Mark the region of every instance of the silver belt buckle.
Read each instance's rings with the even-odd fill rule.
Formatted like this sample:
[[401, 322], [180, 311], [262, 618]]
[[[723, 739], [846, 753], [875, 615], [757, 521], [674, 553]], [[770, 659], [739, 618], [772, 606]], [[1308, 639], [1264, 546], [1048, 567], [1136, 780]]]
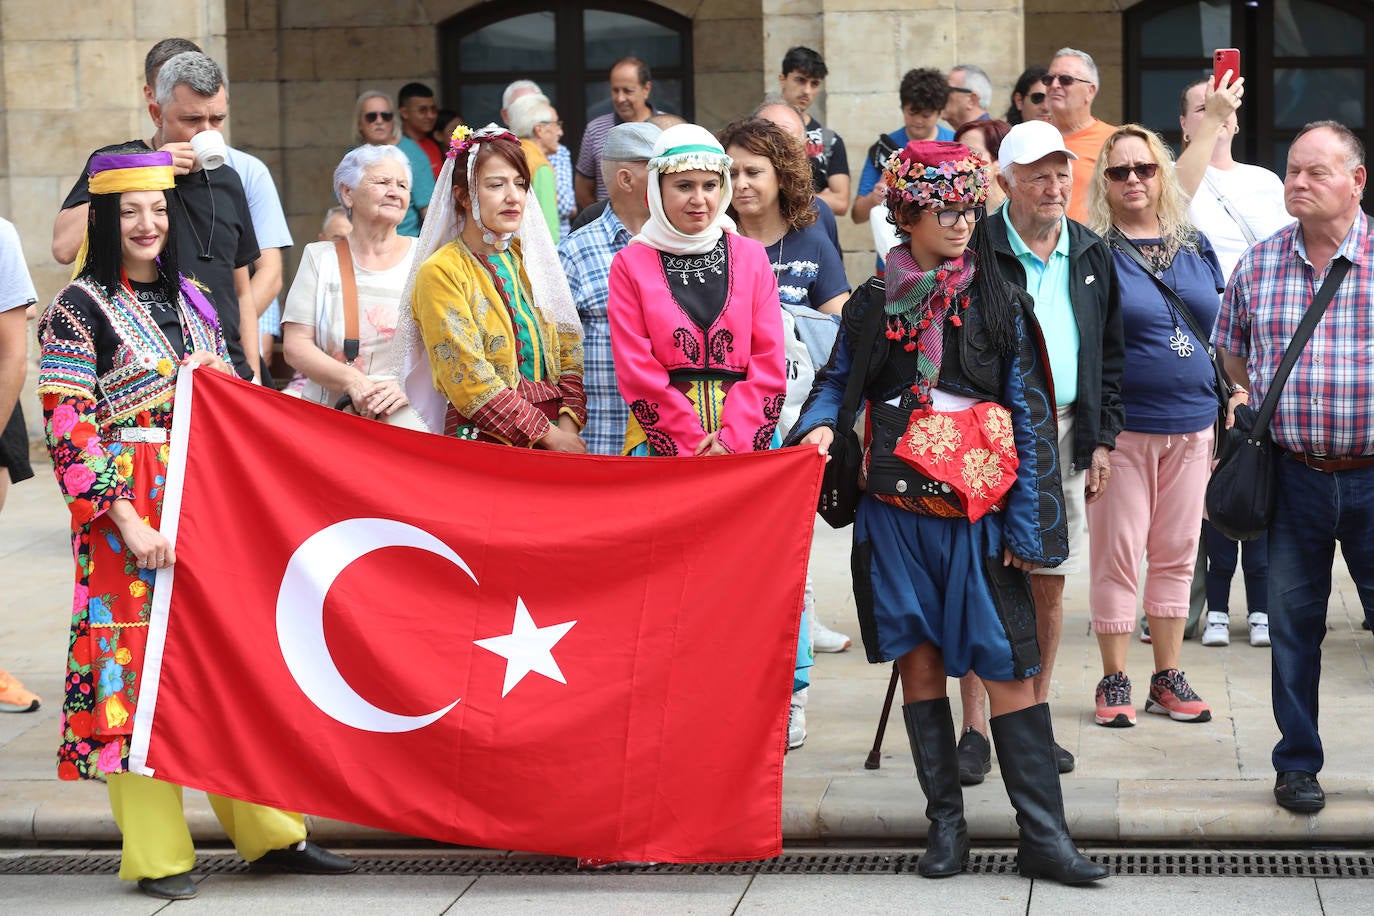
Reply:
[[119, 430], [118, 440], [124, 442], [162, 444], [167, 443], [167, 430], [160, 428], [126, 427]]

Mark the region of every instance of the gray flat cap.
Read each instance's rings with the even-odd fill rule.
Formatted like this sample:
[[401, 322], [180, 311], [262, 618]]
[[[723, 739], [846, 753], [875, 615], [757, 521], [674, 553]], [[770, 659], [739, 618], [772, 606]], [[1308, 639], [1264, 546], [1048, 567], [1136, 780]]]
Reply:
[[654, 145], [661, 132], [660, 128], [646, 121], [621, 123], [611, 128], [608, 133], [601, 157], [601, 161], [620, 162], [647, 161], [652, 158]]

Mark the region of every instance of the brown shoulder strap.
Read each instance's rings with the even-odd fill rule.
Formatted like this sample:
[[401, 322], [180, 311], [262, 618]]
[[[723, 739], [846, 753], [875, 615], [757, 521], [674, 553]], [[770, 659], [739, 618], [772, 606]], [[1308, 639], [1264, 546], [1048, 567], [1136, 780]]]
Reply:
[[344, 348], [345, 362], [350, 365], [357, 359], [359, 352], [359, 305], [355, 277], [350, 250], [347, 239], [337, 239], [335, 243], [340, 275], [341, 289], [344, 307]]

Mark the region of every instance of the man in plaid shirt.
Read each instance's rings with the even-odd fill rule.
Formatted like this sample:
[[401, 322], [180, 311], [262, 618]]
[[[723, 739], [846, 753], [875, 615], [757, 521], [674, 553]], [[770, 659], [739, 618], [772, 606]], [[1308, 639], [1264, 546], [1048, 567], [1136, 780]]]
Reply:
[[565, 238], [558, 250], [583, 327], [584, 365], [584, 386], [587, 398], [587, 424], [581, 433], [591, 454], [622, 455], [629, 410], [617, 387], [607, 319], [608, 280], [612, 259], [639, 231], [649, 215], [647, 204], [648, 159], [652, 158], [654, 143], [661, 130], [648, 122], [626, 122], [610, 128], [601, 156], [602, 177], [610, 191], [609, 204], [601, 215]]
[[1282, 390], [1270, 432], [1285, 455], [1278, 463], [1277, 498], [1269, 540], [1269, 615], [1272, 646], [1272, 703], [1281, 736], [1271, 755], [1277, 776], [1274, 792], [1279, 806], [1306, 815], [1322, 809], [1325, 796], [1316, 778], [1324, 759], [1317, 725], [1321, 643], [1325, 634], [1332, 563], [1337, 540], [1361, 596], [1374, 597], [1374, 320], [1374, 249], [1368, 219], [1360, 207], [1366, 180], [1363, 146], [1350, 130], [1337, 122], [1307, 124], [1290, 147], [1285, 182], [1285, 207], [1298, 222], [1252, 247], [1242, 258], [1227, 289], [1214, 336], [1231, 379], [1251, 381], [1250, 403], [1258, 405], [1298, 324], [1336, 259], [1345, 259], [1352, 265]]

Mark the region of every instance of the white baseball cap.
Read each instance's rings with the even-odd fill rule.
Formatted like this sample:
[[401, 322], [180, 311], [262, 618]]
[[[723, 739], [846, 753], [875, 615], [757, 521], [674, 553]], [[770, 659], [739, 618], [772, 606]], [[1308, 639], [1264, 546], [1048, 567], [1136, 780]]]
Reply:
[[1003, 139], [999, 149], [999, 168], [1004, 171], [1008, 170], [1011, 164], [1028, 165], [1055, 153], [1065, 153], [1070, 160], [1078, 159], [1077, 155], [1067, 148], [1059, 131], [1049, 122], [1041, 120], [1029, 120], [1013, 126]]

